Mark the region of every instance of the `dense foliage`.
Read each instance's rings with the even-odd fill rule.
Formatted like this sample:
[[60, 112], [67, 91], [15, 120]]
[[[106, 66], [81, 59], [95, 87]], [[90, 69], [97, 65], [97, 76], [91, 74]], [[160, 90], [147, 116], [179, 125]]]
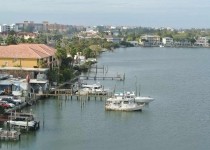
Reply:
[[0, 115], [5, 113], [5, 109], [1, 106], [0, 107]]

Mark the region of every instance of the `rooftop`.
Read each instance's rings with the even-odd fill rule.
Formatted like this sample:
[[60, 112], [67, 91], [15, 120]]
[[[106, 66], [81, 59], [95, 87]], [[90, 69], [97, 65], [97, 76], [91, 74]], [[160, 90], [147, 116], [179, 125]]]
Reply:
[[55, 55], [56, 50], [55, 49], [44, 44], [20, 44], [16, 45], [12, 45], [4, 46], [0, 46], [0, 58], [32, 58], [39, 59], [44, 58]]

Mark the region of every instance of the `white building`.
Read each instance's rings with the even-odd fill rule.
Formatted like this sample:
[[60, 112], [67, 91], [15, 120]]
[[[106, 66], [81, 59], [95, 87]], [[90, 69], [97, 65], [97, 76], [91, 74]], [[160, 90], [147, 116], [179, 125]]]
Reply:
[[18, 26], [15, 24], [11, 24], [10, 27], [10, 31], [13, 31], [18, 32]]
[[1, 25], [0, 26], [0, 33], [3, 32], [15, 31], [16, 33], [18, 31], [18, 27], [14, 24], [9, 25], [5, 24]]
[[173, 44], [173, 38], [169, 37], [166, 37], [162, 38], [162, 41], [163, 45], [170, 46]]
[[2, 32], [9, 32], [10, 30], [10, 26], [6, 24], [3, 24], [2, 27]]
[[143, 35], [145, 36], [141, 36], [140, 40], [140, 44], [143, 46], [158, 46], [162, 44], [160, 40], [160, 36], [156, 35]]
[[108, 42], [119, 43], [123, 40], [122, 38], [109, 36], [107, 37], [106, 38]]
[[194, 45], [198, 46], [207, 47], [209, 46], [208, 40], [210, 40], [210, 37], [199, 37], [196, 41]]

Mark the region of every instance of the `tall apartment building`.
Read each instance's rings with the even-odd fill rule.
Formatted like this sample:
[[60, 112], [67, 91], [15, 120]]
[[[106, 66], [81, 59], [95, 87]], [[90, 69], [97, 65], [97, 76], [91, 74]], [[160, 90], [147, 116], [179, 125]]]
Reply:
[[6, 24], [2, 24], [4, 25], [0, 25], [1, 27], [0, 28], [0, 32], [9, 32], [10, 30], [10, 26]]

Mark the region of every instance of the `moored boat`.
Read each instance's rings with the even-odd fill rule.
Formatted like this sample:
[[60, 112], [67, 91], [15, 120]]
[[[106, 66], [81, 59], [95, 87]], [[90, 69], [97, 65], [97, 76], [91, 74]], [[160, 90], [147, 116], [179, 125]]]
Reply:
[[127, 94], [128, 95], [118, 96], [116, 95], [112, 97], [107, 99], [105, 105], [105, 109], [108, 110], [125, 111], [141, 111], [143, 108], [145, 104], [139, 104], [135, 102], [135, 98]]
[[90, 94], [105, 95], [108, 93], [108, 89], [104, 89], [103, 86], [98, 83], [99, 84], [83, 84], [81, 85], [81, 89], [80, 89], [75, 93], [78, 94], [83, 95]]
[[30, 113], [14, 113], [14, 115], [9, 116], [9, 120], [6, 123], [11, 126], [16, 127], [17, 127], [28, 130], [35, 130], [39, 128], [39, 124], [40, 122], [36, 120], [35, 119], [34, 115]]

